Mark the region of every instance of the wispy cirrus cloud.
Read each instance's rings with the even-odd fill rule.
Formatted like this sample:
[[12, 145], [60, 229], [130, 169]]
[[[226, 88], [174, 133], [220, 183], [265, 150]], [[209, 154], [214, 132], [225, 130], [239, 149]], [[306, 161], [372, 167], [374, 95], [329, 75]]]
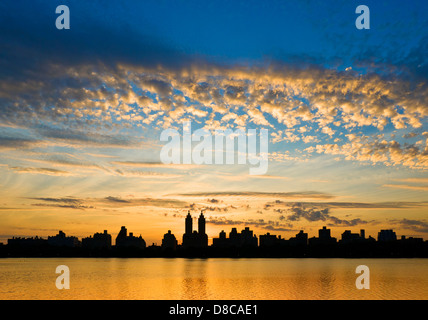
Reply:
[[115, 165], [132, 167], [145, 168], [158, 168], [179, 169], [192, 169], [196, 168], [201, 167], [201, 165], [189, 164], [165, 164], [161, 162], [150, 162], [128, 161], [112, 161], [111, 163]]
[[391, 208], [389, 209], [415, 208], [428, 206], [428, 202], [408, 202], [404, 201], [388, 202], [338, 202], [326, 201], [322, 202], [302, 201], [297, 202], [291, 201], [287, 201], [277, 200], [273, 202], [267, 202], [264, 206], [268, 208], [287, 207], [299, 206], [301, 205], [306, 206], [326, 208], [344, 208], [367, 209], [376, 209]]
[[251, 192], [228, 191], [224, 192], [208, 192], [186, 193], [176, 194], [180, 196], [193, 197], [232, 197], [255, 198], [253, 199], [262, 198], [292, 198], [323, 199], [329, 199], [334, 198], [334, 196], [326, 193], [312, 191], [296, 192]]
[[103, 198], [88, 198], [66, 197], [32, 197], [27, 199], [32, 200], [37, 200], [39, 203], [32, 204], [33, 206], [50, 207], [54, 206], [64, 208], [90, 209], [111, 208], [140, 207], [140, 206], [151, 207], [180, 208], [185, 208], [189, 206], [187, 202], [175, 199], [159, 198], [140, 198], [130, 197], [126, 198], [114, 196], [107, 196]]
[[424, 178], [420, 177], [422, 178], [409, 178], [393, 179], [396, 181], [402, 182], [419, 183], [428, 183], [428, 178]]
[[39, 140], [28, 138], [13, 137], [7, 136], [0, 136], [0, 149], [5, 150], [26, 149], [35, 148], [33, 147], [39, 146], [44, 144], [42, 140]]
[[394, 188], [399, 189], [416, 190], [424, 191], [428, 191], [428, 185], [420, 186], [411, 185], [395, 184], [384, 184], [383, 187]]
[[36, 167], [23, 167], [12, 166], [8, 167], [15, 172], [19, 173], [40, 174], [56, 176], [68, 176], [73, 175], [73, 173], [68, 171], [60, 170], [52, 168]]
[[388, 188], [403, 189], [421, 191], [428, 191], [428, 178], [420, 177], [416, 178], [408, 178], [394, 179], [394, 181], [401, 182], [400, 184], [392, 183], [381, 185], [384, 187]]

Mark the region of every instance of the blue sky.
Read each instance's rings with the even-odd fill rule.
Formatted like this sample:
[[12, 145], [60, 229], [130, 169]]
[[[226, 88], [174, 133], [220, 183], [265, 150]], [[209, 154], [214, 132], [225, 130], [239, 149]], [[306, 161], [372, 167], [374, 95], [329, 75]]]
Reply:
[[[355, 8], [361, 3], [357, 1], [338, 2], [334, 1], [313, 2], [308, 1], [193, 1], [111, 1], [107, 3], [96, 1], [87, 2], [69, 1], [37, 1], [30, 5], [4, 3], [2, 13], [3, 36], [26, 35], [29, 44], [39, 39], [42, 46], [51, 41], [50, 52], [63, 52], [68, 49], [81, 58], [91, 52], [98, 57], [114, 55], [118, 58], [129, 59], [139, 54], [142, 61], [152, 52], [159, 61], [178, 60], [175, 54], [194, 55], [222, 63], [233, 62], [258, 63], [262, 60], [277, 60], [285, 62], [298, 60], [302, 63], [313, 63], [343, 68], [374, 60], [381, 63], [405, 64], [409, 68], [414, 68], [422, 62], [426, 51], [427, 22], [426, 17], [427, 4], [423, 1], [412, 1], [411, 5], [404, 5], [399, 1], [367, 1], [363, 3], [371, 9], [371, 29], [362, 31], [355, 28]], [[58, 4], [69, 4], [72, 18], [72, 28], [65, 33], [52, 28], [52, 21], [56, 19], [55, 9]], [[34, 6], [41, 10], [34, 15]], [[104, 52], [108, 47], [112, 52]]]
[[[404, 4], [398, 1], [107, 1], [51, 1], [17, 2], [7, 1], [0, 4], [0, 166], [2, 198], [0, 240], [10, 235], [50, 234], [64, 225], [79, 235], [88, 235], [100, 224], [113, 229], [127, 223], [154, 241], [173, 225], [180, 234], [183, 212], [205, 210], [212, 228], [210, 238], [223, 227], [251, 225], [260, 234], [269, 230], [292, 236], [302, 227], [315, 232], [323, 223], [335, 227], [339, 232], [345, 228], [366, 228], [374, 233], [380, 226], [398, 228], [403, 234], [425, 236], [428, 231], [426, 209], [428, 154], [427, 3], [419, 0]], [[269, 129], [269, 171], [262, 177], [248, 176], [248, 166], [167, 166], [159, 163], [160, 131], [170, 128], [180, 129], [184, 121], [192, 121], [192, 127], [209, 129]], [[70, 7], [71, 30], [57, 30], [55, 7], [64, 4]], [[357, 30], [355, 8], [361, 3], [370, 7], [370, 30]], [[298, 220], [287, 219], [298, 209], [297, 200], [305, 209]]]

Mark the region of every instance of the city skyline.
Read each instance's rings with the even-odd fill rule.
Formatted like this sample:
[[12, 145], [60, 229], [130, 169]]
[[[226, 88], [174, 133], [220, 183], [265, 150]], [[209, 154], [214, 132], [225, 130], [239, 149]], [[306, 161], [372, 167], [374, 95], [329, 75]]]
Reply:
[[358, 233], [352, 233], [351, 229], [343, 232], [340, 239], [331, 236], [331, 230], [324, 226], [318, 230], [318, 236], [311, 237], [301, 229], [294, 237], [287, 239], [268, 233], [258, 236], [247, 226], [239, 233], [235, 227], [227, 234], [223, 229], [217, 238], [212, 238], [212, 244], [209, 244], [206, 232], [206, 221], [202, 211], [199, 216], [197, 230], [193, 229], [193, 219], [189, 212], [184, 220], [185, 231], [182, 237], [182, 243], [178, 244], [177, 237], [169, 230], [164, 234], [161, 245], [154, 243], [148, 245], [142, 236], [135, 236], [133, 232], [128, 232], [127, 226], [122, 226], [113, 245], [112, 238], [107, 230], [79, 240], [76, 236], [67, 236], [61, 229], [56, 236], [50, 236], [46, 239], [38, 237], [25, 238], [15, 237], [8, 239], [7, 245], [0, 245], [0, 257], [138, 257], [142, 258], [155, 257], [181, 258], [186, 257], [214, 258], [231, 257], [247, 257], [259, 258], [264, 257], [298, 258], [328, 257], [367, 258], [428, 257], [428, 242], [420, 238], [397, 236], [393, 230], [380, 230], [376, 239], [370, 236], [366, 237], [365, 229], [361, 229]]
[[[163, 246], [163, 241], [169, 237], [175, 240], [177, 246], [188, 247], [206, 247], [215, 245], [215, 241], [199, 241], [198, 236], [206, 236], [206, 222], [202, 211], [198, 217], [192, 217], [189, 210], [184, 222], [185, 230], [182, 237], [183, 241], [179, 244], [177, 238], [171, 230], [164, 234], [164, 238], [160, 240], [161, 245], [156, 242], [151, 243], [152, 246]], [[326, 226], [322, 226], [322, 228], [317, 230], [319, 238], [323, 237], [336, 240], [352, 239], [352, 236], [363, 239], [370, 239], [378, 241], [387, 241], [403, 239], [415, 239], [404, 235], [397, 235], [395, 231], [391, 229], [380, 229], [376, 238], [369, 234], [366, 234], [365, 229], [360, 229], [358, 233], [352, 233], [352, 230], [347, 229], [341, 235], [341, 239], [334, 236]], [[118, 246], [118, 241], [128, 238], [142, 239], [144, 248], [151, 244], [145, 242], [141, 234], [138, 236], [134, 236], [134, 232], [128, 232], [126, 225], [121, 227], [115, 238], [105, 230], [92, 234], [87, 237], [81, 238], [80, 245], [86, 240], [91, 239], [96, 239], [97, 236], [104, 237], [111, 245]], [[277, 239], [290, 240], [298, 238], [300, 236], [304, 235], [307, 241], [311, 239], [308, 234], [301, 230], [293, 237], [286, 239], [279, 235], [268, 233], [257, 236], [247, 225], [240, 231], [248, 233], [250, 238], [254, 237], [256, 246], [261, 246], [260, 238], [274, 237]], [[59, 230], [57, 236], [48, 236], [46, 240], [57, 238], [62, 239], [67, 238], [72, 241], [68, 243], [73, 246], [79, 238], [72, 235], [67, 237], [63, 230]], [[12, 239], [39, 239], [43, 240], [43, 237], [36, 236], [24, 237], [13, 236]], [[226, 237], [226, 233], [223, 229], [216, 238], [212, 236], [211, 240], [217, 240]], [[198, 220], [198, 225], [197, 231], [193, 227], [193, 220]], [[237, 234], [237, 227], [231, 227], [230, 235], [234, 233]], [[421, 238], [415, 238], [423, 241], [425, 240]], [[189, 238], [193, 235], [196, 238]], [[113, 245], [113, 239], [116, 239]], [[315, 236], [311, 238], [317, 238]], [[187, 245], [185, 244], [187, 240]]]
[[[176, 234], [185, 234], [184, 219], [188, 211], [205, 213], [209, 244], [224, 229], [249, 227], [257, 234], [273, 233], [289, 239], [302, 229], [315, 235], [320, 225], [328, 226], [336, 238], [349, 228], [375, 235], [379, 229], [392, 229], [402, 236], [428, 239], [428, 122], [427, 1], [417, 1], [405, 6], [395, 0], [386, 3], [370, 0], [364, 3], [371, 10], [370, 29], [356, 28], [356, 2], [264, 1], [134, 1], [105, 3], [98, 1], [35, 1], [27, 6], [9, 1], [0, 5], [0, 240], [3, 244], [11, 237], [47, 236], [61, 229], [80, 238], [90, 236], [101, 224], [107, 231], [126, 225], [149, 243], [159, 242], [159, 236], [171, 229]], [[180, 157], [190, 157], [193, 162], [165, 164], [160, 153], [167, 142], [159, 139], [165, 130], [173, 130], [182, 136], [184, 123], [191, 123], [192, 131], [241, 130], [247, 134], [268, 132], [266, 174], [251, 175], [250, 151], [244, 155], [246, 161], [221, 164], [196, 163], [182, 146]], [[58, 5], [67, 5], [70, 12], [70, 29], [57, 29]], [[237, 147], [233, 155], [237, 159], [244, 154]]]

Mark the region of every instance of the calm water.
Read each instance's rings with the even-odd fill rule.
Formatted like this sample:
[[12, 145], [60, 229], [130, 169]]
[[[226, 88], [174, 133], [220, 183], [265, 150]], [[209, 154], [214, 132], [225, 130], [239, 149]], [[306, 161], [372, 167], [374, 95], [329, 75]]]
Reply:
[[[174, 259], [58, 258], [24, 259], [19, 258], [0, 259], [0, 299], [175, 299], [356, 299], [428, 299], [428, 259]], [[359, 274], [355, 274], [356, 266], [363, 264], [370, 268], [370, 290], [358, 290], [355, 285], [355, 281]], [[58, 290], [54, 284], [58, 275], [55, 270], [58, 265], [67, 265], [70, 270], [70, 290]]]

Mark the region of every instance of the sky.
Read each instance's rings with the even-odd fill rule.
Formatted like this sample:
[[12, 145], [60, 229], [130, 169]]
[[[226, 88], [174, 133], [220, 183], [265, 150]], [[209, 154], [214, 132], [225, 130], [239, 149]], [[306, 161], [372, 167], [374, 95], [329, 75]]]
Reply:
[[[393, 229], [399, 235], [428, 238], [428, 60], [427, 1], [413, 1], [405, 4], [401, 1], [114, 1], [7, 1], [0, 2], [0, 242], [6, 243], [9, 237], [53, 236], [59, 231], [82, 238], [107, 229], [114, 239], [122, 226], [151, 243], [160, 244], [164, 233], [171, 229], [181, 243], [185, 216], [189, 210], [195, 218], [204, 211], [210, 241], [223, 230], [251, 228], [258, 236], [269, 232], [289, 239], [303, 228], [312, 238], [323, 225], [331, 228], [332, 235], [339, 238], [344, 230], [356, 232], [362, 229], [375, 238], [380, 229]], [[268, 130], [268, 171], [259, 175], [249, 174], [250, 164], [163, 163], [160, 154], [166, 143], [160, 140], [161, 133], [170, 128], [182, 133], [185, 122], [190, 122], [193, 130]], [[357, 29], [355, 8], [363, 3], [370, 9], [370, 29]], [[55, 8], [66, 4], [70, 11], [70, 29], [57, 30]]]

